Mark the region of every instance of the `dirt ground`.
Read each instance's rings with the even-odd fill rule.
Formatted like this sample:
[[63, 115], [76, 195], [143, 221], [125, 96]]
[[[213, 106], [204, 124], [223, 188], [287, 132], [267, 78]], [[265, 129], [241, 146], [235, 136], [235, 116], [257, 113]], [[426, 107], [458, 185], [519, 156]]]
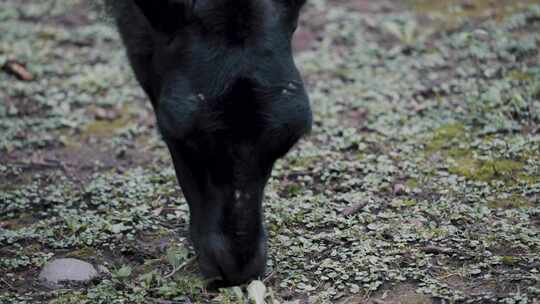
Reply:
[[[268, 302], [283, 303], [539, 303], [540, 295], [540, 1], [480, 0], [429, 1], [308, 0], [294, 44], [297, 63], [303, 73], [315, 115], [313, 132], [284, 159], [278, 162], [266, 191], [265, 208], [270, 257], [265, 282]], [[96, 4], [81, 0], [0, 0], [0, 127], [0, 303], [243, 303], [243, 290], [233, 289], [208, 292], [193, 263], [170, 276], [174, 264], [194, 257], [187, 236], [188, 211], [167, 152], [156, 131], [152, 109], [133, 78], [115, 30]], [[76, 257], [108, 270], [86, 286], [71, 286], [58, 290], [45, 289], [36, 278], [46, 261], [60, 257]]]

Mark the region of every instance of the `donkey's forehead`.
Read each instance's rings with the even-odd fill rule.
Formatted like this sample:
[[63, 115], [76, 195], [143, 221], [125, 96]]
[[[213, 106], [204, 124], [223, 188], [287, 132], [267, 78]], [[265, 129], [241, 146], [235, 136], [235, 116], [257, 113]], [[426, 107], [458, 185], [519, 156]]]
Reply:
[[[210, 7], [214, 6], [222, 7], [225, 5], [233, 7], [245, 6], [262, 4], [272, 2], [275, 0], [191, 0], [195, 8], [196, 7]], [[172, 0], [175, 1], [180, 1], [178, 0]], [[187, 0], [183, 0], [181, 1], [185, 1]]]
[[203, 23], [208, 31], [215, 33], [226, 38], [230, 41], [242, 42], [249, 39], [262, 36], [267, 25], [271, 24], [277, 20], [276, 15], [276, 6], [269, 0], [198, 0], [195, 5], [194, 12], [195, 16]]
[[194, 9], [197, 14], [212, 14], [216, 15], [229, 16], [242, 13], [245, 13], [244, 18], [249, 18], [257, 16], [265, 12], [265, 10], [273, 9], [272, 0], [198, 0], [194, 2]]

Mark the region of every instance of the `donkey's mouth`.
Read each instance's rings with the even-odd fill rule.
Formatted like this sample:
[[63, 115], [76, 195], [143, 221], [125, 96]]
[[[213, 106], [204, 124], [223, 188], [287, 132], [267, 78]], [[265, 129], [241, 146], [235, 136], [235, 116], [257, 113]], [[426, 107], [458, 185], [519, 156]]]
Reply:
[[208, 291], [216, 291], [221, 288], [225, 288], [230, 286], [223, 278], [222, 276], [219, 276], [215, 277], [207, 279], [207, 283], [206, 288]]

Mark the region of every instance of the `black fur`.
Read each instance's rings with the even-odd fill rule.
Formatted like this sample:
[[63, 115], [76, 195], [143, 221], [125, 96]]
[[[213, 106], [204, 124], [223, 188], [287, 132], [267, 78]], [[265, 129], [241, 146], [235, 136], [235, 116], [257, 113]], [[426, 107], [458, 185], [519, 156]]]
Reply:
[[201, 271], [207, 277], [219, 277], [224, 285], [238, 284], [263, 275], [266, 261], [266, 234], [262, 219], [262, 200], [265, 187], [275, 161], [286, 154], [293, 145], [311, 129], [312, 116], [307, 95], [292, 57], [291, 38], [297, 23], [298, 12], [305, 1], [295, 0], [105, 0], [111, 10], [126, 48], [129, 59], [137, 79], [149, 97], [155, 109], [159, 128], [170, 150], [179, 182], [189, 204], [191, 214], [190, 233], [199, 257]]

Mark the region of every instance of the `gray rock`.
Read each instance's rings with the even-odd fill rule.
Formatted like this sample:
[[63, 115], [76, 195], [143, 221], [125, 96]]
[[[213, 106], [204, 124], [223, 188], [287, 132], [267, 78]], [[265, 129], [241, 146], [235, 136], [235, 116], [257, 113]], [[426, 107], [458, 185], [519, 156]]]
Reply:
[[61, 287], [61, 282], [65, 281], [83, 283], [91, 280], [98, 276], [98, 273], [92, 265], [83, 261], [71, 258], [64, 258], [60, 259], [57, 259], [47, 264], [42, 270], [38, 278], [48, 287], [53, 288]]

